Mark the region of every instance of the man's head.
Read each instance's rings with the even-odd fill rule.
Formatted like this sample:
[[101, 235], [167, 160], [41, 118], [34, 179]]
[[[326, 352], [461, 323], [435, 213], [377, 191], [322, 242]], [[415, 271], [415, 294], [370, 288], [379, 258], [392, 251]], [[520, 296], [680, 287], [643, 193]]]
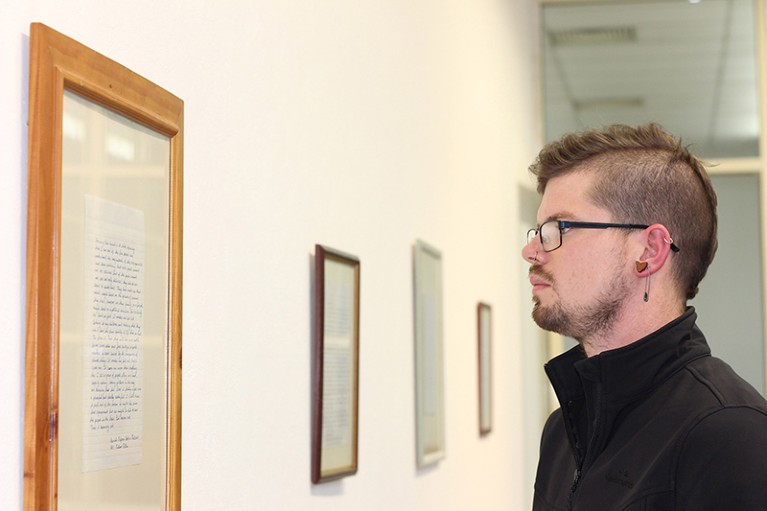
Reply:
[[537, 176], [539, 193], [544, 195], [550, 180], [576, 173], [593, 175], [593, 181], [586, 192], [590, 202], [612, 214], [614, 222], [646, 225], [661, 224], [667, 229], [680, 251], [673, 256], [673, 275], [681, 298], [691, 299], [697, 294], [698, 286], [714, 257], [717, 246], [716, 195], [702, 163], [673, 137], [655, 123], [636, 127], [616, 125], [600, 130], [570, 134], [542, 149], [529, 171]]

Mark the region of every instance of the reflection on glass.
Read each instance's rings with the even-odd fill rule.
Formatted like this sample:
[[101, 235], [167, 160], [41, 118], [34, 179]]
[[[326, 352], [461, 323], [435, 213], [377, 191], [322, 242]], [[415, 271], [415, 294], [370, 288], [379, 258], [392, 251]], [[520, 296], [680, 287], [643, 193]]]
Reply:
[[65, 91], [63, 110], [60, 338], [58, 510], [86, 511], [113, 509], [161, 510], [165, 508], [166, 437], [166, 362], [167, 332], [168, 234], [170, 139], [76, 94]]
[[754, 6], [751, 0], [708, 0], [697, 3], [674, 0], [580, 4], [546, 4], [543, 11], [544, 49], [544, 104], [547, 141], [557, 139], [563, 134], [586, 127], [598, 127], [616, 122], [634, 124], [655, 121], [693, 146], [703, 158], [757, 157], [759, 130]]

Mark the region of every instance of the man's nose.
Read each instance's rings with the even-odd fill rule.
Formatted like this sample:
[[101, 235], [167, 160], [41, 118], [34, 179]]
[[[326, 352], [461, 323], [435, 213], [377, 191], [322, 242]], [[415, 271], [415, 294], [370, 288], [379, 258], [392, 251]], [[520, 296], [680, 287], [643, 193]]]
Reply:
[[538, 258], [538, 254], [541, 252], [540, 248], [540, 244], [537, 236], [533, 236], [531, 240], [523, 247], [521, 254], [524, 260], [529, 263], [533, 264], [537, 262]]

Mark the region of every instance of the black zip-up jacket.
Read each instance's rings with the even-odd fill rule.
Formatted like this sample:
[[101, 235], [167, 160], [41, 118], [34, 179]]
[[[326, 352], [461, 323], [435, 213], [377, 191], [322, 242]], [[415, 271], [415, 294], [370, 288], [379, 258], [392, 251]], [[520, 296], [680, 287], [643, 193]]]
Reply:
[[722, 361], [712, 357], [704, 336], [695, 324], [696, 314], [691, 306], [683, 315], [656, 332], [628, 346], [587, 358], [578, 346], [549, 362], [545, 368], [562, 407], [549, 417], [543, 432], [533, 507], [534, 511], [709, 511], [742, 511], [767, 510], [767, 401]]

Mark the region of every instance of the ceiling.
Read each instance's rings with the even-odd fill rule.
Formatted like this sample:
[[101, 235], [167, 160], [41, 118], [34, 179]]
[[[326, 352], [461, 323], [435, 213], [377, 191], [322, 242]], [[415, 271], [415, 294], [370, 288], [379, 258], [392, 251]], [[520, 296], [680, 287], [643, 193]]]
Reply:
[[758, 156], [759, 117], [758, 104], [754, 6], [752, 0], [701, 0], [697, 3], [681, 0], [649, 0], [588, 3], [546, 3], [543, 8], [544, 68], [544, 106], [548, 141], [565, 133], [586, 127], [597, 127], [616, 122], [635, 124], [651, 121], [658, 122], [692, 146], [693, 151], [707, 158]]

